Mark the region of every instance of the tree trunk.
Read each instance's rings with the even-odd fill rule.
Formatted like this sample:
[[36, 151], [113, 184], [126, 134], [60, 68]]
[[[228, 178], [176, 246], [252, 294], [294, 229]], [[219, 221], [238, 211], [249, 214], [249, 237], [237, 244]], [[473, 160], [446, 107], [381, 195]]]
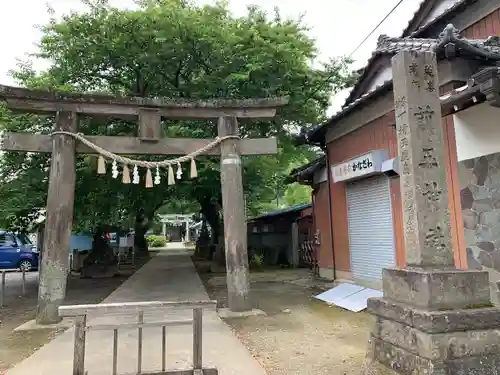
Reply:
[[218, 264], [223, 265], [225, 264], [225, 260], [223, 254], [223, 246], [219, 243], [219, 239], [221, 235], [222, 231], [222, 225], [221, 218], [219, 212], [219, 205], [211, 199], [205, 199], [200, 201], [201, 211], [208, 224], [209, 224], [212, 230], [210, 255]]
[[135, 234], [134, 237], [134, 245], [138, 255], [148, 255], [148, 246], [147, 241], [145, 235], [149, 228], [149, 222], [146, 217], [143, 210], [139, 210], [136, 216], [134, 227]]
[[205, 218], [203, 218], [203, 222], [199, 237], [198, 238], [196, 245], [196, 249], [195, 253], [197, 257], [209, 260], [211, 259], [210, 244], [210, 238]]

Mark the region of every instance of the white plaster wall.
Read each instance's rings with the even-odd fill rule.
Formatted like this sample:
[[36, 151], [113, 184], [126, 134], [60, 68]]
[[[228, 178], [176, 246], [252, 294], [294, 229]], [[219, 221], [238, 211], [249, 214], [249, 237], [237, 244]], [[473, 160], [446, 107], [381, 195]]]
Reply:
[[458, 161], [466, 160], [500, 152], [500, 108], [493, 107], [487, 103], [482, 103], [453, 115], [456, 139]]

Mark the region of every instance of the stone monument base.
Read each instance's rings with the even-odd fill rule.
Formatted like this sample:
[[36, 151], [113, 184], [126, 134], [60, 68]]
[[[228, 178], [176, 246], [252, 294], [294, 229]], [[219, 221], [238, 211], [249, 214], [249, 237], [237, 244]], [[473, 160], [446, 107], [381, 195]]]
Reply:
[[[368, 307], [370, 312], [376, 316], [375, 326], [371, 334], [368, 356], [370, 360], [384, 365], [389, 369], [401, 374], [422, 375], [500, 375], [500, 309], [493, 308], [441, 311], [425, 311], [393, 302], [385, 298], [369, 299]], [[364, 374], [368, 374], [371, 366], [367, 365]]]
[[[368, 299], [368, 309], [375, 317], [375, 324], [371, 334], [366, 364], [363, 370], [363, 375], [381, 374], [436, 375], [500, 375], [500, 309], [493, 307], [489, 301], [489, 290], [487, 272], [477, 271], [443, 270], [387, 269], [383, 271], [384, 297]], [[384, 372], [377, 368], [380, 364], [384, 365], [388, 372]]]

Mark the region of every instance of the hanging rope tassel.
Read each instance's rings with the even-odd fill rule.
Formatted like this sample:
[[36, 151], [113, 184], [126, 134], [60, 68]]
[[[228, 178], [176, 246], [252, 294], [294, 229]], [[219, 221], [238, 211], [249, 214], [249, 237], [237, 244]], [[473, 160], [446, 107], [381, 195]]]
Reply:
[[179, 181], [182, 177], [183, 173], [181, 164], [178, 161], [177, 166], [176, 177]]
[[106, 163], [104, 157], [101, 155], [100, 154], [98, 160], [98, 164], [97, 173], [100, 174], [105, 174], [106, 172]]
[[171, 165], [169, 165], [168, 168], [168, 185], [174, 185], [175, 183], [174, 173], [173, 169]]
[[146, 175], [145, 187], [147, 188], [151, 188], [153, 187], [153, 183], [151, 171], [148, 167]]
[[125, 184], [129, 184], [131, 183], [130, 176], [130, 172], [128, 167], [126, 164], [123, 166], [122, 177], [122, 182]]
[[132, 183], [135, 184], [139, 184], [139, 181], [140, 179], [137, 165], [134, 165], [133, 172], [133, 178]]
[[198, 177], [197, 167], [194, 158], [191, 159], [191, 164], [190, 177], [193, 178], [193, 179]]
[[154, 181], [155, 186], [156, 185], [160, 184], [161, 180], [160, 175], [159, 168], [157, 165], [156, 170]]
[[112, 166], [112, 177], [116, 179], [117, 178], [119, 174], [117, 162], [115, 161], [113, 161]]

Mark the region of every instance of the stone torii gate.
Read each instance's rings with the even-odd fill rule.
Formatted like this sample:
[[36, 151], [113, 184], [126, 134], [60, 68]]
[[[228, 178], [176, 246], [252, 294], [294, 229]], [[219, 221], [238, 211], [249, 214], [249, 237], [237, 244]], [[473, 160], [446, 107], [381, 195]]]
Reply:
[[185, 225], [186, 235], [185, 241], [188, 242], [190, 241], [190, 237], [189, 232], [190, 223], [194, 214], [166, 214], [164, 215], [160, 215], [160, 220], [162, 224], [162, 234], [166, 237], [166, 224], [174, 224], [180, 226], [182, 222]]
[[[84, 136], [87, 140], [115, 154], [134, 155], [184, 155], [200, 149], [214, 140], [208, 139], [163, 138], [161, 124], [162, 118], [177, 119], [218, 120], [218, 137], [238, 136], [238, 118], [268, 119], [274, 117], [277, 109], [289, 103], [287, 98], [231, 100], [217, 99], [209, 101], [188, 101], [152, 98], [118, 97], [102, 95], [59, 93], [0, 85], [0, 100], [4, 101], [9, 109], [19, 112], [55, 115], [55, 131], [78, 133], [79, 116], [103, 116], [129, 119], [139, 118], [138, 137], [108, 136]], [[20, 133], [5, 133], [2, 150], [12, 151], [52, 153], [46, 212], [46, 221], [39, 286], [37, 324], [51, 324], [59, 321], [58, 308], [64, 300], [66, 292], [69, 247], [72, 228], [76, 169], [75, 162], [75, 153], [91, 154], [95, 152], [68, 134], [58, 133], [51, 135]], [[226, 139], [216, 148], [208, 150], [205, 155], [221, 155], [221, 178], [229, 308], [233, 311], [250, 310], [246, 226], [242, 180], [241, 155], [259, 155], [274, 154], [278, 151], [275, 137], [252, 139]]]

